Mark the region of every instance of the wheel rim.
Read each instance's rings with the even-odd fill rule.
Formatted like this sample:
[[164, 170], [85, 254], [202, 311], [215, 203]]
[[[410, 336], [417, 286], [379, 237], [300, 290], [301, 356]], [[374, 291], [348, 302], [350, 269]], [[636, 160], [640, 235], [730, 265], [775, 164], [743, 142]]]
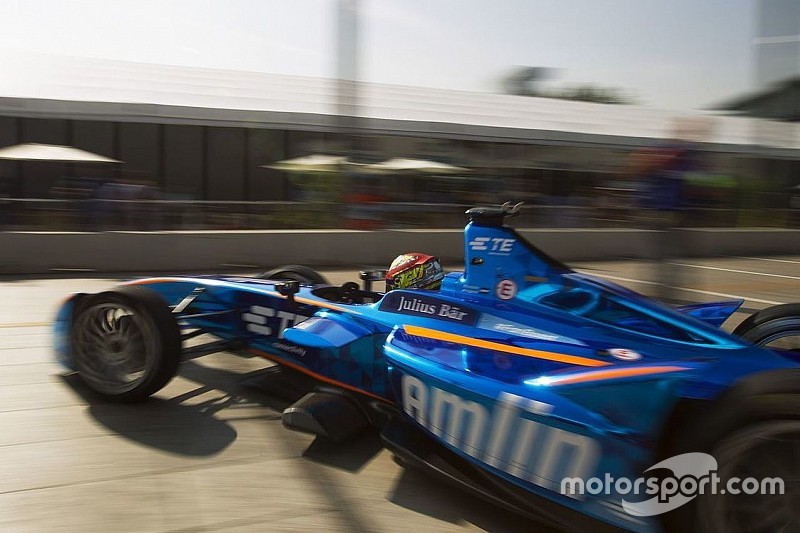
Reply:
[[77, 317], [74, 326], [75, 363], [81, 377], [94, 389], [106, 394], [117, 395], [128, 392], [136, 388], [147, 379], [155, 367], [159, 346], [158, 336], [154, 332], [152, 322], [128, 305], [120, 302], [104, 302], [89, 306]]
[[788, 331], [790, 332], [777, 333], [767, 337], [762, 341], [758, 343], [759, 345], [770, 349], [791, 352], [800, 355], [800, 334], [796, 331]]
[[794, 319], [789, 320], [782, 320], [775, 325], [780, 330], [773, 333], [768, 333], [756, 341], [756, 344], [772, 350], [778, 350], [786, 352], [790, 352], [800, 355], [800, 320]]
[[[781, 478], [784, 483], [784, 494], [734, 494], [730, 493], [702, 496], [699, 516], [703, 531], [749, 532], [800, 531], [800, 421], [787, 420], [764, 423], [741, 431], [723, 440], [712, 453], [719, 463], [720, 488], [726, 487], [727, 480], [735, 477], [741, 479], [754, 478], [760, 483], [766, 478]], [[743, 487], [741, 480], [738, 488]]]

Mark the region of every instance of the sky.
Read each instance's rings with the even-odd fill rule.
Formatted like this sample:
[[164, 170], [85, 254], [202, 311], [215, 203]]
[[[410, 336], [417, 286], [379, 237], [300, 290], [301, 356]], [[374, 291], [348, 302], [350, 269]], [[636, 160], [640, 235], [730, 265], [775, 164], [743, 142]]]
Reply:
[[[561, 87], [586, 83], [617, 88], [642, 105], [679, 110], [703, 108], [754, 88], [753, 41], [756, 11], [753, 0], [359, 0], [358, 77], [363, 81], [474, 91], [500, 92], [502, 78], [518, 66], [552, 67], [551, 87]], [[336, 76], [336, 0], [0, 0], [5, 22], [0, 38], [3, 54], [43, 53], [175, 65], [328, 77]]]

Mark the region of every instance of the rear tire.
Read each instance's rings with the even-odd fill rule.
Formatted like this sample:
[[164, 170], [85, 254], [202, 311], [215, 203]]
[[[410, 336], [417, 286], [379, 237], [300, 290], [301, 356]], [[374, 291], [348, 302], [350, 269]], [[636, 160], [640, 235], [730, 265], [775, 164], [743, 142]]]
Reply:
[[[718, 442], [711, 454], [719, 461], [719, 476], [721, 480], [739, 479], [736, 489], [743, 492], [735, 494], [702, 495], [698, 497], [697, 530], [705, 532], [734, 533], [756, 531], [800, 531], [800, 519], [796, 510], [798, 465], [796, 461], [800, 440], [800, 420], [781, 419], [750, 424], [726, 436]], [[750, 479], [754, 479], [760, 488], [774, 487], [776, 494], [761, 493], [747, 494], [748, 485], [752, 491], [754, 486]], [[776, 486], [764, 483], [764, 479], [780, 479], [783, 484], [783, 493], [778, 493]]]
[[[788, 525], [787, 531], [800, 531], [800, 514], [796, 510], [796, 499], [800, 493], [800, 464], [796, 460], [800, 453], [800, 395], [796, 390], [797, 375], [776, 374], [770, 378], [730, 391], [712, 408], [673, 428], [678, 434], [676, 444], [660, 459], [690, 452], [702, 452], [712, 455], [717, 462], [716, 474], [719, 479], [716, 494], [709, 494], [711, 486], [688, 503], [662, 516], [666, 531], [696, 531], [706, 533], [746, 533], [752, 531], [774, 531]], [[745, 481], [752, 477], [762, 486], [770, 486], [761, 482], [768, 478], [781, 478], [784, 482], [784, 494], [747, 494]], [[741, 491], [738, 495], [729, 492], [727, 482], [733, 478], [740, 478], [735, 488]]]
[[107, 400], [126, 403], [142, 401], [165, 386], [177, 373], [181, 356], [181, 337], [179, 327], [166, 304], [157, 293], [145, 288], [133, 286], [126, 286], [84, 298], [75, 310], [71, 332], [71, 347], [74, 364], [80, 378], [93, 392]]
[[800, 304], [795, 303], [773, 306], [755, 313], [749, 317], [734, 330], [734, 334], [752, 342], [757, 345], [772, 348], [800, 352]]
[[309, 267], [301, 265], [284, 265], [264, 272], [255, 277], [262, 279], [296, 281], [304, 284], [315, 285], [320, 284], [329, 285], [328, 280], [317, 271]]

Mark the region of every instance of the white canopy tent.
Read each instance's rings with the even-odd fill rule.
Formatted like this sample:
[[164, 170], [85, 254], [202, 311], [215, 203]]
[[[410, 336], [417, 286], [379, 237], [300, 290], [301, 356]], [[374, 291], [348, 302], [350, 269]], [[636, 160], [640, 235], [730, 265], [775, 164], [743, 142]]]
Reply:
[[359, 166], [359, 165], [351, 161], [347, 157], [334, 155], [320, 154], [312, 154], [310, 155], [298, 157], [277, 162], [263, 167], [290, 172], [311, 172], [316, 173], [335, 172], [339, 172], [348, 168]]
[[0, 159], [26, 161], [47, 161], [73, 163], [121, 163], [121, 161], [70, 146], [55, 145], [32, 143], [25, 143], [16, 145], [0, 148]]
[[367, 169], [372, 171], [383, 172], [414, 172], [432, 174], [458, 174], [471, 172], [469, 169], [440, 162], [427, 160], [406, 158], [394, 158], [372, 165], [368, 165]]

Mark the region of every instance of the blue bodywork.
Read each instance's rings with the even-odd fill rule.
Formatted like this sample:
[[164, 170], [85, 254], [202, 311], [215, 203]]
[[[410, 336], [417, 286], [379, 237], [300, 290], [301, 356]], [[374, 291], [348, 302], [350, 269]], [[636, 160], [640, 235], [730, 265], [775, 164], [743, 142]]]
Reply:
[[[611, 524], [638, 531], [659, 528], [655, 521], [630, 516], [620, 509], [621, 494], [575, 497], [560, 494], [559, 481], [565, 477], [636, 477], [654, 462], [654, 453], [669, 418], [678, 403], [685, 400], [712, 401], [746, 377], [782, 368], [797, 368], [797, 362], [779, 352], [762, 349], [718, 329], [742, 301], [701, 304], [674, 309], [604, 280], [575, 272], [538, 251], [508, 226], [472, 221], [465, 229], [465, 272], [447, 274], [439, 291], [396, 290], [386, 294], [361, 291], [353, 304], [338, 298], [334, 287], [304, 285], [292, 299], [279, 294], [274, 281], [242, 277], [168, 277], [134, 281], [159, 293], [171, 307], [195, 297], [176, 317], [183, 328], [199, 328], [222, 339], [238, 342], [238, 352], [263, 356], [337, 386], [398, 407], [409, 422], [464, 459], [525, 490]], [[56, 345], [62, 362], [71, 367], [68, 337], [74, 298], [61, 307], [56, 325]]]

